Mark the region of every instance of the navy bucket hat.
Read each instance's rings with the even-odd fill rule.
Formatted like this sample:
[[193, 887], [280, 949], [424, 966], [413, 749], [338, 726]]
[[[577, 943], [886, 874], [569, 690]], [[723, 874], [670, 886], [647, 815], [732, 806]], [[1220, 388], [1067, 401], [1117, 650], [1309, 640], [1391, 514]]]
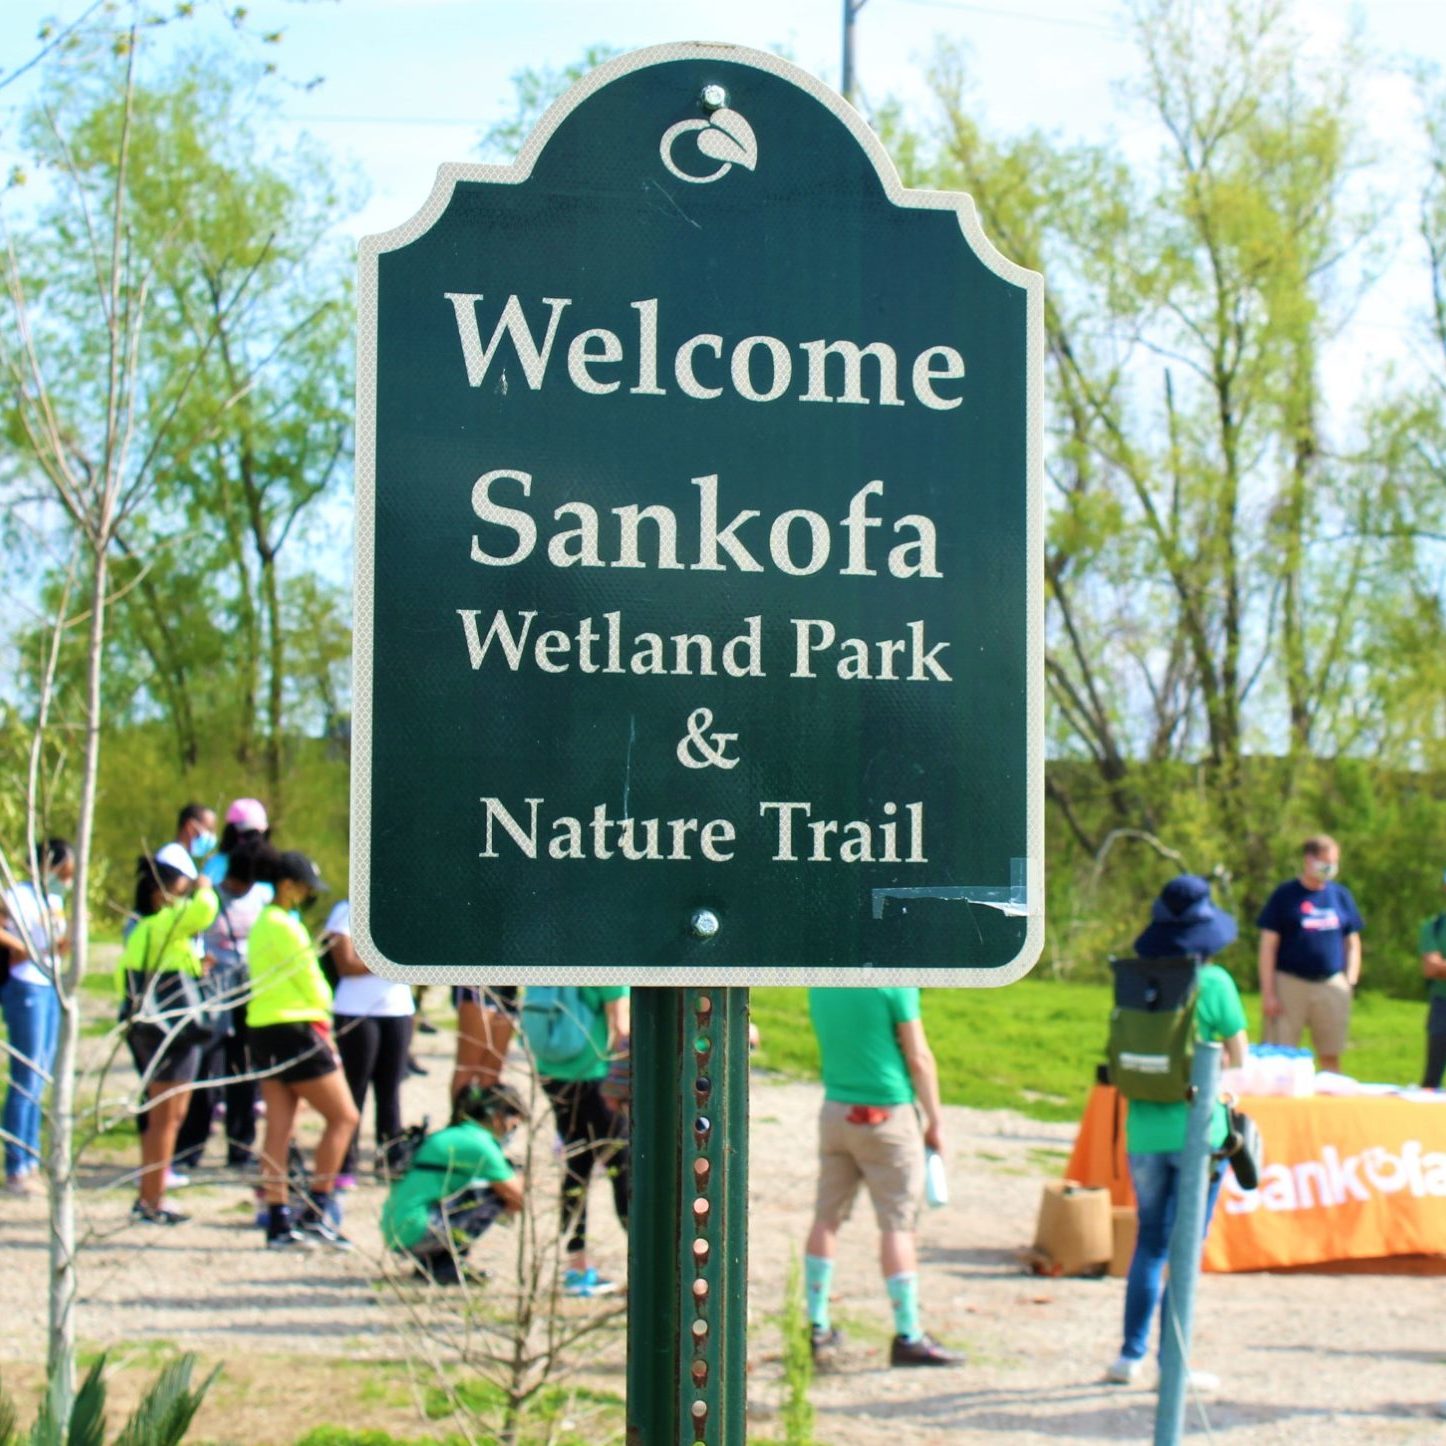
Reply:
[[1181, 874], [1167, 883], [1152, 906], [1150, 923], [1134, 942], [1135, 953], [1142, 958], [1194, 957], [1208, 958], [1236, 940], [1238, 924], [1232, 915], [1216, 907], [1211, 900], [1209, 880], [1197, 875]]

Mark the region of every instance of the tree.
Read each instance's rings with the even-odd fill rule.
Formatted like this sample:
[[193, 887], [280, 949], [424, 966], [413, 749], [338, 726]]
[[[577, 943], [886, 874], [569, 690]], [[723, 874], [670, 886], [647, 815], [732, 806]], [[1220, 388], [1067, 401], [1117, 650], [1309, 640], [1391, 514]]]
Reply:
[[[63, 1434], [75, 1400], [75, 1309], [77, 1294], [74, 1125], [80, 982], [88, 967], [92, 850], [105, 704], [105, 658], [115, 561], [160, 491], [166, 469], [185, 457], [198, 420], [213, 434], [241, 395], [216, 388], [211, 367], [256, 267], [229, 281], [226, 305], [170, 319], [183, 325], [160, 326], [168, 263], [184, 243], [188, 196], [182, 196], [159, 232], [147, 231], [146, 186], [167, 164], [150, 150], [149, 101], [139, 82], [137, 64], [141, 34], [155, 22], [132, 5], [129, 25], [111, 29], [107, 9], [98, 29], [65, 33], [67, 59], [28, 118], [25, 134], [54, 187], [33, 218], [17, 222], [13, 194], [0, 214], [0, 371], [7, 383], [2, 425], [11, 449], [5, 479], [12, 497], [57, 509], [75, 545], [74, 592], [81, 611], [73, 616], [71, 581], [61, 591], [52, 636], [84, 631], [76, 698], [62, 700], [82, 741], [76, 784], [76, 876], [70, 923], [73, 950], [55, 980], [61, 1019], [49, 1106], [46, 1173], [50, 1188], [50, 1275], [48, 1355], [54, 1423]], [[40, 777], [59, 654], [58, 643], [48, 651], [35, 704], [25, 830], [33, 842], [40, 813]], [[239, 385], [257, 386], [260, 369], [249, 364], [229, 372]], [[126, 585], [141, 587], [148, 562], [130, 550], [138, 573]]]
[[[987, 231], [1009, 256], [1044, 270], [1051, 421], [1047, 672], [1056, 752], [1089, 758], [1120, 825], [1156, 822], [1140, 764], [1204, 758], [1219, 832], [1250, 872], [1260, 868], [1273, 824], [1250, 804], [1243, 760], [1261, 749], [1297, 755], [1332, 747], [1350, 736], [1348, 659], [1363, 624], [1366, 590], [1387, 559], [1350, 535], [1368, 498], [1369, 473], [1346, 437], [1328, 435], [1321, 392], [1321, 355], [1336, 324], [1370, 280], [1367, 245], [1379, 217], [1370, 197], [1353, 204], [1353, 186], [1368, 158], [1350, 99], [1351, 49], [1328, 63], [1306, 60], [1284, 4], [1271, 0], [1141, 0], [1131, 11], [1144, 70], [1135, 98], [1161, 142], [1153, 173], [1129, 164], [1115, 145], [1064, 147], [1036, 133], [1011, 141], [991, 140], [970, 117], [963, 56], [945, 49], [931, 72], [940, 121], [912, 156], [913, 178], [972, 192]], [[1098, 831], [1082, 822], [1055, 774], [1051, 793], [1085, 847], [1099, 848]]]
[[[180, 373], [195, 377], [153, 461], [150, 495], [116, 532], [116, 565], [126, 585], [107, 644], [109, 667], [129, 719], [159, 710], [170, 720], [182, 769], [196, 765], [203, 732], [228, 738], [237, 757], [249, 762], [260, 741], [272, 804], [280, 813], [288, 648], [280, 571], [283, 548], [304, 531], [310, 513], [345, 481], [350, 458], [350, 285], [337, 245], [328, 239], [341, 201], [337, 169], [305, 146], [273, 161], [255, 138], [263, 132], [267, 106], [254, 95], [258, 70], [203, 53], [184, 59], [155, 85], [136, 87], [130, 110], [129, 242], [152, 264], [152, 348], [146, 358], [148, 386]], [[86, 94], [63, 145], [79, 165], [101, 165], [114, 144], [118, 115], [113, 99]], [[57, 165], [60, 141], [42, 130], [35, 145], [44, 162]]]

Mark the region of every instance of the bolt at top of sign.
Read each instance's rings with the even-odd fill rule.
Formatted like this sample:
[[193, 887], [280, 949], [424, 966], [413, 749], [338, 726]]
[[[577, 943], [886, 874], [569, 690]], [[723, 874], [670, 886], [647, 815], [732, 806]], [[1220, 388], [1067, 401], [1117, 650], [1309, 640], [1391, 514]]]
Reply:
[[[1032, 963], [1042, 931], [1041, 286], [985, 242], [968, 197], [905, 191], [864, 122], [833, 93], [778, 58], [716, 46], [666, 48], [609, 62], [556, 106], [514, 167], [447, 167], [419, 217], [362, 247], [353, 900], [359, 950], [381, 972], [440, 979], [664, 983], [1005, 983]], [[727, 913], [730, 963], [714, 963], [701, 922]]]

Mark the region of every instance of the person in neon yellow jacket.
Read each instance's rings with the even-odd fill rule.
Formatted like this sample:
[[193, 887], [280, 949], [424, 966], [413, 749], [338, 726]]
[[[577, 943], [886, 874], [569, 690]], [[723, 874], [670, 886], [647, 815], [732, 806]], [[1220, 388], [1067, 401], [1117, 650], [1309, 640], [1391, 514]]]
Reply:
[[[332, 995], [300, 913], [324, 887], [315, 863], [299, 852], [278, 853], [267, 845], [257, 857], [257, 879], [273, 884], [276, 894], [254, 922], [245, 947], [251, 985], [246, 1022], [253, 1069], [259, 1074], [267, 1118], [262, 1152], [263, 1190], [267, 1208], [267, 1248], [275, 1249], [306, 1247], [321, 1242], [339, 1250], [352, 1247], [337, 1227], [340, 1216], [333, 1197], [335, 1178], [360, 1117], [343, 1075], [331, 1035]], [[324, 1131], [316, 1148], [310, 1194], [299, 1215], [293, 1214], [288, 1194], [288, 1159], [297, 1109], [302, 1100], [314, 1107], [324, 1120]]]
[[203, 968], [196, 939], [214, 922], [220, 905], [209, 880], [199, 877], [194, 863], [181, 846], [169, 843], [154, 856], [139, 859], [134, 906], [138, 921], [128, 937], [117, 970], [118, 995], [126, 1002], [127, 1040], [146, 1098], [138, 1195], [130, 1216], [138, 1224], [172, 1226], [189, 1218], [165, 1206], [165, 1182], [171, 1166], [177, 1134], [199, 1065], [202, 1045], [194, 1037], [195, 1025], [186, 1019], [186, 995], [177, 976], [200, 977]]

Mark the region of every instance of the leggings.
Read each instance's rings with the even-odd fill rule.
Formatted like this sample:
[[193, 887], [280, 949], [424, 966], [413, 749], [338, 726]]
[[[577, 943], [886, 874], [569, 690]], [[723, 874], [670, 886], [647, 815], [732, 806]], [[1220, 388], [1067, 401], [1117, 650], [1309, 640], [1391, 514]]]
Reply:
[[[214, 1043], [202, 1057], [196, 1086], [192, 1091], [187, 1111], [178, 1133], [173, 1164], [191, 1169], [199, 1164], [212, 1130], [212, 1122], [216, 1104], [224, 1099], [228, 1165], [246, 1165], [254, 1156], [258, 1087], [251, 1070], [244, 1018], [237, 1018], [233, 1013], [233, 1031]], [[229, 1079], [226, 1085], [208, 1085], [212, 1079]], [[143, 1133], [146, 1113], [137, 1120]]]
[[[369, 1085], [375, 1089], [375, 1134], [378, 1151], [385, 1160], [387, 1147], [403, 1133], [400, 1093], [406, 1074], [414, 1021], [413, 1016], [351, 1016], [338, 1014], [335, 1018], [335, 1038], [349, 1090], [360, 1113], [364, 1108]], [[340, 1173], [356, 1175], [360, 1124], [348, 1148]]]
[[541, 1082], [548, 1096], [563, 1145], [563, 1231], [567, 1238], [567, 1250], [574, 1254], [586, 1251], [588, 1186], [595, 1164], [601, 1164], [610, 1178], [615, 1209], [620, 1223], [627, 1230], [630, 1193], [630, 1167], [626, 1117], [609, 1109], [601, 1093], [601, 1080], [572, 1081], [543, 1078]]

